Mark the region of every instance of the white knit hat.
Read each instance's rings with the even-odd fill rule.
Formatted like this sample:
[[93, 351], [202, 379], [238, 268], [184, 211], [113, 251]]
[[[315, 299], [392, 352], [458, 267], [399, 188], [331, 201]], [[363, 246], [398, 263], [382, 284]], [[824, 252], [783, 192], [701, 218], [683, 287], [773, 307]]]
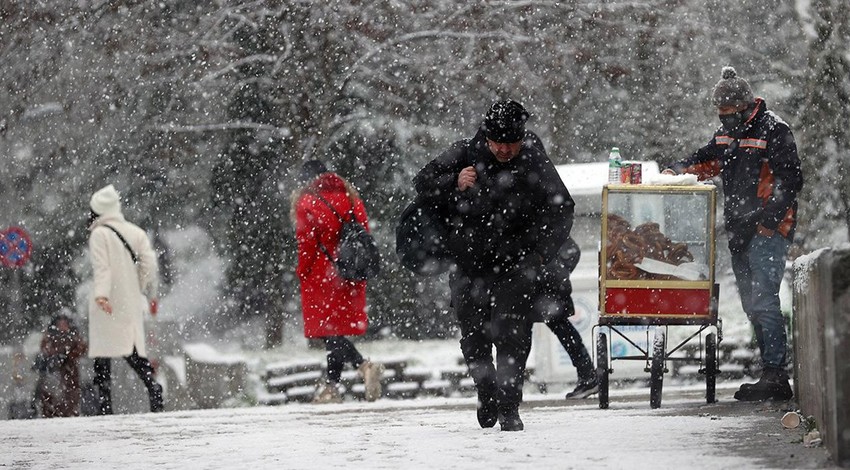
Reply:
[[120, 197], [114, 186], [110, 184], [94, 193], [91, 198], [90, 205], [92, 211], [100, 216], [113, 215], [117, 215], [121, 214]]

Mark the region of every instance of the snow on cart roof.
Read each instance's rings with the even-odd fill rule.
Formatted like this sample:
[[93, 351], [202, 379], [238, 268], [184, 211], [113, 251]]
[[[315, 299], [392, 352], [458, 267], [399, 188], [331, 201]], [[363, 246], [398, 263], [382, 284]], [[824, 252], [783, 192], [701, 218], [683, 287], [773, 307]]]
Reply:
[[[556, 169], [574, 200], [576, 204], [576, 213], [583, 214], [597, 214], [601, 212], [601, 198], [603, 186], [608, 183], [608, 162], [594, 162], [592, 163], [581, 163], [556, 165]], [[658, 164], [654, 161], [641, 161], [643, 178], [660, 173]]]

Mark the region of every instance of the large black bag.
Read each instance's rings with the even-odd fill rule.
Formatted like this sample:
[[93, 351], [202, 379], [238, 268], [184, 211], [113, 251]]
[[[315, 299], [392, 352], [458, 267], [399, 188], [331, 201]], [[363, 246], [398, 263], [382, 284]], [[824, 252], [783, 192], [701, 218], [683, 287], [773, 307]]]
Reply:
[[567, 317], [574, 315], [575, 311], [572, 295], [572, 288], [570, 276], [578, 264], [581, 254], [580, 248], [570, 236], [563, 244], [554, 258], [538, 270], [538, 276], [535, 283], [535, 288], [537, 300], [534, 313], [540, 315], [532, 319], [536, 321], [546, 321], [553, 320], [555, 315], [563, 315]]
[[353, 201], [348, 214], [348, 219], [342, 217], [325, 198], [317, 194], [313, 194], [324, 203], [338, 218], [342, 223], [337, 250], [337, 255], [335, 259], [324, 245], [319, 242], [319, 247], [334, 264], [340, 276], [344, 279], [354, 281], [364, 281], [375, 277], [380, 271], [380, 254], [376, 242], [369, 232], [356, 220], [353, 210]]
[[580, 248], [570, 236], [560, 248], [555, 257], [545, 265], [542, 268], [538, 281], [537, 290], [547, 294], [553, 295], [559, 298], [569, 298], [572, 292], [570, 281], [570, 275], [577, 265], [581, 255]]
[[426, 202], [425, 198], [418, 196], [412, 203], [407, 206], [400, 216], [396, 231], [396, 252], [403, 266], [416, 274], [430, 276], [442, 274], [449, 270], [453, 263], [453, 258], [447, 246], [449, 231], [444, 217], [440, 215], [436, 207]]

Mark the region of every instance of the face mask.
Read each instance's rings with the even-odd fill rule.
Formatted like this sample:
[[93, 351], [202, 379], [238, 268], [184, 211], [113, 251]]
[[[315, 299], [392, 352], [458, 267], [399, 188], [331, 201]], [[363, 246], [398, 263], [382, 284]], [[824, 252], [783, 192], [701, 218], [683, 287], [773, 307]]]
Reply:
[[719, 118], [723, 126], [726, 130], [730, 130], [734, 129], [740, 125], [745, 121], [745, 116], [746, 110], [744, 110], [739, 112], [730, 114], [720, 115], [719, 114]]

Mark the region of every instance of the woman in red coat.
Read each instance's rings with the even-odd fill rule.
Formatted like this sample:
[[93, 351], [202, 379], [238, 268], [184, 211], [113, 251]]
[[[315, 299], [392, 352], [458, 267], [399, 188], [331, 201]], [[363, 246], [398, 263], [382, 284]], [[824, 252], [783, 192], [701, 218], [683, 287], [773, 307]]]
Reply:
[[343, 367], [347, 363], [358, 369], [364, 380], [367, 400], [373, 401], [381, 395], [380, 377], [383, 367], [364, 359], [347, 337], [365, 334], [368, 322], [366, 311], [366, 282], [346, 280], [339, 276], [331, 257], [335, 256], [342, 224], [340, 217], [355, 217], [368, 231], [368, 220], [363, 202], [354, 188], [340, 176], [328, 170], [322, 162], [313, 159], [303, 165], [300, 175], [301, 188], [292, 197], [292, 214], [295, 223], [298, 248], [298, 261], [296, 272], [300, 282], [304, 332], [306, 338], [323, 338], [327, 352], [327, 383], [318, 390], [314, 403], [340, 402], [339, 381]]

